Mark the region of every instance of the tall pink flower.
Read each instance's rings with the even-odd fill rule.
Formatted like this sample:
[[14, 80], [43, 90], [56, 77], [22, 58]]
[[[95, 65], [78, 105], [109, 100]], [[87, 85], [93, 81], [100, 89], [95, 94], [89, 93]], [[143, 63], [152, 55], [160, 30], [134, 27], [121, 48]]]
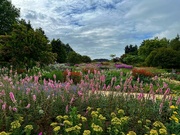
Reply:
[[163, 104], [163, 101], [160, 105], [159, 110], [159, 114], [163, 113], [162, 112]]
[[180, 97], [179, 97], [176, 102], [176, 105], [179, 105], [180, 103]]
[[10, 92], [9, 95], [11, 99], [12, 102], [15, 103], [16, 103], [16, 102], [13, 92]]
[[75, 100], [74, 95], [73, 95], [71, 99], [70, 104], [71, 105], [74, 101]]
[[67, 105], [66, 105], [66, 112], [67, 114], [69, 110], [69, 106]]
[[83, 95], [82, 91], [78, 91], [78, 96], [82, 96]]
[[34, 76], [34, 82], [37, 83], [38, 83], [39, 77], [40, 76]]
[[33, 95], [33, 101], [36, 101], [36, 95]]
[[6, 101], [2, 106], [2, 110], [5, 110], [6, 108]]
[[29, 104], [24, 108], [29, 109], [30, 108], [30, 104]]

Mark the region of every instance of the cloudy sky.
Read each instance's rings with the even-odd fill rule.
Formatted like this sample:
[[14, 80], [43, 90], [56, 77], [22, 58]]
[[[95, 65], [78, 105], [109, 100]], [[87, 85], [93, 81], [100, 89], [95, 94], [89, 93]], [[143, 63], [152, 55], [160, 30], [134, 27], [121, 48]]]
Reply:
[[72, 48], [78, 53], [82, 55], [86, 55], [92, 58], [90, 59], [101, 58], [105, 58], [110, 59], [110, 55], [114, 54], [119, 58], [124, 52], [124, 47], [131, 44], [139, 46], [143, 40], [152, 38], [157, 37], [161, 38], [166, 37], [170, 39], [174, 38], [179, 32], [180, 35], [180, 9], [179, 11], [180, 0], [111, 0], [11, 0], [13, 5], [14, 5], [21, 10], [21, 18], [26, 20], [30, 20], [33, 27], [37, 28], [41, 27], [49, 38], [50, 40], [55, 39], [59, 39], [65, 44], [69, 43]]

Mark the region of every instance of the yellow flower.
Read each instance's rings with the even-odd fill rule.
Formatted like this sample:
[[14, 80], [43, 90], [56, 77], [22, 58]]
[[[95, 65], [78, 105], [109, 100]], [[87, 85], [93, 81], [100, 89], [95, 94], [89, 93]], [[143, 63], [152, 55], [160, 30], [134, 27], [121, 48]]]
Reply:
[[142, 124], [142, 121], [140, 120], [138, 120], [138, 124]]
[[63, 118], [64, 120], [65, 118], [65, 120], [69, 118], [68, 115], [64, 115]]
[[58, 132], [60, 130], [60, 126], [56, 126], [53, 130], [54, 132]]
[[150, 131], [150, 135], [158, 135], [158, 134], [157, 130], [151, 129]]
[[86, 122], [87, 120], [87, 118], [83, 116], [81, 116], [82, 122]]
[[174, 115], [173, 115], [168, 119], [173, 120], [177, 123], [179, 123], [179, 119]]
[[89, 130], [84, 130], [83, 135], [90, 135], [91, 133], [91, 131]]
[[177, 109], [179, 107], [172, 105], [171, 104], [170, 109]]
[[128, 122], [129, 118], [128, 116], [123, 116], [125, 117], [121, 117], [121, 119], [120, 119], [122, 123], [124, 123]]
[[63, 117], [63, 116], [60, 115], [55, 118], [59, 121], [64, 118]]
[[68, 121], [69, 120], [64, 120], [63, 124], [66, 125], [72, 126], [72, 122]]
[[90, 111], [92, 108], [88, 106], [87, 109], [87, 111]]
[[98, 112], [97, 111], [93, 111], [92, 110], [91, 115], [93, 118], [97, 118], [98, 116]]
[[77, 117], [79, 120], [81, 118], [81, 114], [78, 114]]
[[115, 117], [111, 119], [111, 124], [114, 125], [121, 125], [121, 120], [119, 118]]
[[14, 121], [11, 123], [11, 129], [16, 129], [20, 127], [22, 125], [18, 122], [20, 121], [18, 120]]
[[53, 127], [58, 125], [58, 123], [56, 122], [54, 122], [49, 125]]
[[159, 121], [155, 121], [153, 124], [154, 127], [158, 128], [162, 128], [166, 129], [167, 128], [163, 125], [164, 124]]
[[118, 112], [119, 115], [123, 116], [125, 113], [123, 109], [119, 109]]
[[163, 128], [159, 129], [159, 131], [160, 135], [167, 135], [167, 133], [166, 129]]
[[101, 108], [97, 108], [97, 112], [100, 112], [101, 110]]
[[117, 116], [116, 115], [113, 111], [111, 114], [112, 119], [113, 118]]
[[2, 131], [1, 133], [0, 131], [0, 135], [7, 135], [9, 134], [4, 131]]
[[150, 124], [152, 122], [148, 119], [146, 119], [146, 124]]
[[146, 125], [142, 125], [148, 130], [150, 130], [150, 128]]
[[104, 120], [106, 120], [106, 116], [105, 118], [101, 113], [99, 116], [99, 119], [103, 121]]
[[127, 135], [135, 135], [137, 134], [133, 131], [129, 131]]
[[173, 114], [179, 114], [175, 111], [173, 111]]
[[73, 128], [71, 126], [70, 128], [66, 128], [65, 131], [65, 132], [69, 132], [73, 131]]
[[25, 128], [25, 132], [30, 131], [34, 128], [33, 127], [32, 125], [26, 125]]
[[100, 126], [93, 123], [92, 122], [91, 126], [93, 130], [93, 131], [98, 132], [103, 132], [102, 126], [101, 128]]
[[83, 125], [80, 123], [77, 125], [81, 127]]
[[24, 117], [19, 117], [18, 119], [20, 123], [24, 121], [23, 118]]
[[81, 127], [78, 125], [76, 125], [74, 126], [75, 130], [81, 130]]

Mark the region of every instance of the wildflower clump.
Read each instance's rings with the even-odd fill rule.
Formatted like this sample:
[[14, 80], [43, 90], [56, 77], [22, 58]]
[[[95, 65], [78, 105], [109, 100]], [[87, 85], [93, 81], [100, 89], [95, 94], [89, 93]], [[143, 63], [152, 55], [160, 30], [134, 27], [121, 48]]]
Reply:
[[103, 131], [102, 127], [93, 123], [92, 122], [91, 127], [94, 133], [95, 132], [99, 132], [99, 133], [103, 132]]
[[33, 130], [33, 126], [31, 125], [26, 125], [24, 129], [24, 133], [25, 131], [26, 135], [30, 135], [32, 130]]
[[180, 124], [179, 120], [180, 122], [180, 117], [179, 110], [178, 106], [171, 105], [170, 107], [169, 107], [171, 112], [171, 116], [169, 118], [170, 121], [167, 125], [169, 132], [169, 133], [173, 134], [177, 134], [180, 133], [180, 127], [179, 129]]
[[153, 126], [151, 130], [150, 128], [149, 134], [152, 135], [168, 135], [167, 129], [162, 122], [158, 121], [155, 121], [153, 124]]
[[90, 135], [91, 133], [91, 131], [89, 130], [84, 130], [83, 135]]
[[11, 123], [11, 128], [12, 130], [17, 129], [21, 127], [21, 125], [19, 121], [20, 120], [16, 120]]
[[9, 134], [4, 131], [2, 131], [1, 133], [0, 131], [0, 135], [7, 135]]
[[108, 131], [110, 134], [114, 134], [116, 135], [122, 133], [120, 134], [124, 134], [125, 133], [123, 132], [127, 130], [127, 126], [129, 119], [129, 117], [128, 116], [124, 116], [125, 114], [124, 110], [122, 109], [117, 109], [117, 113], [113, 112], [111, 114], [111, 123], [109, 127], [108, 126]]

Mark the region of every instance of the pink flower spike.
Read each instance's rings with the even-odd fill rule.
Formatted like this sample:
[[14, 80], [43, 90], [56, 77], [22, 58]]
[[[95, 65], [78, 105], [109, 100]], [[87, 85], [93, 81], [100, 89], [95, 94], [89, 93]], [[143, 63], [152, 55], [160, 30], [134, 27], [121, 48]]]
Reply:
[[2, 110], [5, 110], [6, 108], [6, 104], [5, 102], [2, 106]]
[[36, 95], [33, 95], [33, 101], [36, 101]]
[[24, 108], [29, 109], [30, 108], [30, 104], [29, 104]]
[[82, 96], [83, 95], [82, 91], [78, 91], [78, 96]]
[[68, 113], [69, 107], [70, 106], [66, 105], [66, 113]]
[[10, 92], [9, 94], [11, 99], [13, 103], [17, 103], [16, 102], [13, 92]]

